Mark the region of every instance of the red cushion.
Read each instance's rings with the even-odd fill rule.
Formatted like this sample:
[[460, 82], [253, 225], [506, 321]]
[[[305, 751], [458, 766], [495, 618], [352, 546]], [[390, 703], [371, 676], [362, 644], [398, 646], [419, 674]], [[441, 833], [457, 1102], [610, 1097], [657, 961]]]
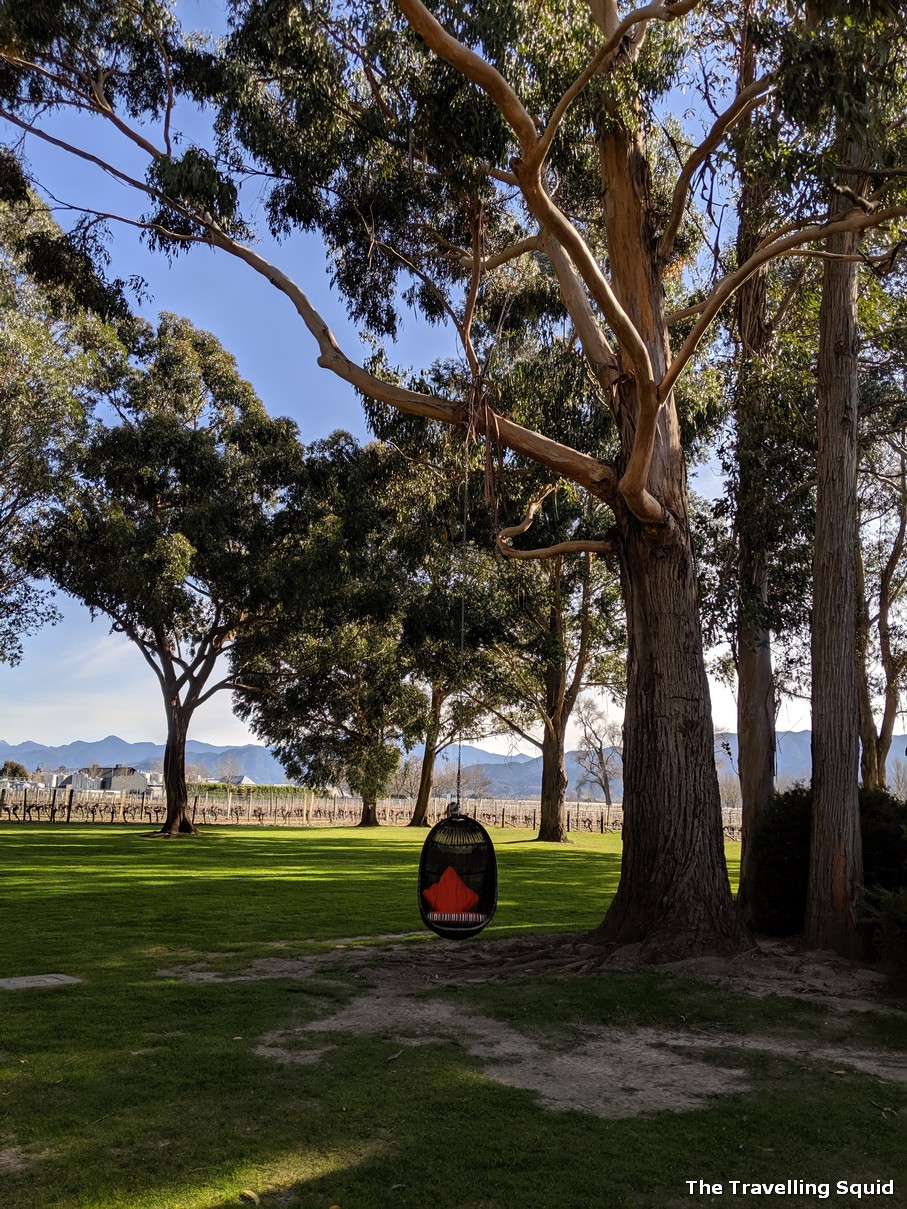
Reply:
[[437, 883], [423, 891], [424, 896], [435, 912], [452, 913], [468, 912], [479, 901], [479, 895], [465, 884], [453, 868], [448, 866]]

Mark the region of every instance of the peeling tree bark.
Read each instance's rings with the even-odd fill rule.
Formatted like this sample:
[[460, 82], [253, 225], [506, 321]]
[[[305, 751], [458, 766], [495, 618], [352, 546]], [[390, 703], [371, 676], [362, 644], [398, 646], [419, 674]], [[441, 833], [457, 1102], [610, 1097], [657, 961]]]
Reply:
[[[686, 479], [677, 414], [670, 394], [660, 406], [647, 487], [673, 516], [673, 526], [645, 526], [627, 510], [617, 517], [622, 534], [622, 577], [628, 628], [627, 696], [624, 723], [624, 819], [621, 876], [618, 891], [597, 934], [603, 941], [616, 944], [643, 943], [645, 954], [660, 957], [706, 952], [735, 952], [751, 943], [732, 899], [726, 868], [709, 690], [705, 672], [694, 562], [687, 519]], [[637, 139], [618, 126], [600, 144], [605, 215], [613, 276], [621, 302], [643, 338], [657, 378], [663, 377], [669, 357], [664, 298], [653, 218], [649, 206], [650, 182], [644, 151]], [[618, 424], [625, 459], [635, 438], [639, 402], [634, 382], [625, 376], [619, 388]]]
[[[859, 716], [856, 667], [857, 420], [859, 403], [857, 297], [858, 265], [849, 259], [825, 261], [820, 316], [817, 431], [818, 439], [812, 640], [812, 770], [813, 818], [805, 933], [807, 944], [853, 957], [863, 956], [862, 852], [858, 796], [858, 750]], [[852, 256], [858, 248], [858, 236], [845, 232], [828, 239], [828, 252]], [[851, 202], [833, 193], [831, 214], [850, 208]], [[852, 145], [844, 162], [853, 166], [860, 161]]]

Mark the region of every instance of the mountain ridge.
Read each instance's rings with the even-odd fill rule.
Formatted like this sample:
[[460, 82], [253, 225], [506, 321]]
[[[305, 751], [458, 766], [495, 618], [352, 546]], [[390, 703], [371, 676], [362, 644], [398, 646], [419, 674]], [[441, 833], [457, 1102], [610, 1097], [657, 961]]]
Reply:
[[[146, 771], [161, 761], [165, 746], [148, 741], [131, 743], [110, 734], [103, 739], [94, 741], [78, 740], [58, 747], [26, 741], [13, 745], [0, 740], [0, 762], [10, 759], [51, 773], [62, 765], [68, 770], [95, 764], [106, 766], [124, 764]], [[511, 754], [493, 753], [466, 743], [462, 749], [462, 767], [477, 769], [487, 784], [482, 797], [536, 797], [540, 794], [542, 758], [517, 752]], [[244, 774], [259, 784], [278, 784], [287, 781], [281, 765], [264, 744], [218, 745], [190, 739], [186, 745], [187, 763], [203, 765], [213, 779], [225, 773], [223, 765], [229, 761], [231, 773]], [[811, 767], [811, 731], [786, 731], [777, 737], [777, 776], [790, 780], [809, 779]], [[737, 734], [728, 733], [717, 736], [716, 758], [721, 776], [733, 775], [737, 765]], [[575, 750], [565, 755], [569, 797], [575, 797], [582, 772]], [[894, 735], [889, 760], [890, 773], [895, 760], [907, 760], [907, 735]], [[436, 767], [456, 765], [456, 746], [451, 746], [439, 756]], [[620, 776], [612, 779], [611, 792], [616, 801], [623, 795]], [[587, 787], [582, 796], [599, 800], [603, 795]]]

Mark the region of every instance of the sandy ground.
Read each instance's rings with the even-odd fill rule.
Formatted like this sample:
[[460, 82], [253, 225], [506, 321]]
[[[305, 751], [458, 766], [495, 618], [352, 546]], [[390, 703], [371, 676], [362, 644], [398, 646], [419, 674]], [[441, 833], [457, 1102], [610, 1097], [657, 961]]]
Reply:
[[[256, 1053], [280, 1063], [312, 1064], [349, 1035], [385, 1037], [400, 1048], [389, 1061], [403, 1059], [410, 1048], [440, 1041], [456, 1042], [481, 1063], [486, 1075], [502, 1083], [535, 1092], [544, 1106], [554, 1110], [578, 1109], [604, 1118], [627, 1117], [655, 1111], [687, 1111], [747, 1089], [747, 1073], [740, 1065], [743, 1048], [805, 1065], [824, 1064], [837, 1073], [860, 1071], [885, 1082], [907, 1082], [907, 1054], [816, 1044], [781, 1037], [676, 1029], [584, 1026], [580, 1040], [566, 1049], [543, 1044], [543, 1040], [462, 1005], [424, 996], [425, 990], [540, 974], [559, 976], [596, 971], [652, 970], [627, 949], [602, 964], [601, 952], [577, 935], [448, 945], [431, 939], [417, 944], [356, 945], [351, 937], [319, 956], [262, 958], [239, 973], [219, 974], [204, 963], [158, 973], [195, 982], [323, 978], [333, 972], [354, 973], [363, 988], [347, 1005], [303, 1026], [274, 1032], [260, 1038]], [[783, 942], [767, 942], [755, 951], [730, 960], [709, 958], [678, 962], [657, 968], [755, 997], [793, 996], [823, 1005], [831, 1016], [849, 1012], [884, 1011], [907, 1015], [884, 1001], [884, 978], [875, 971], [824, 953], [806, 952]]]

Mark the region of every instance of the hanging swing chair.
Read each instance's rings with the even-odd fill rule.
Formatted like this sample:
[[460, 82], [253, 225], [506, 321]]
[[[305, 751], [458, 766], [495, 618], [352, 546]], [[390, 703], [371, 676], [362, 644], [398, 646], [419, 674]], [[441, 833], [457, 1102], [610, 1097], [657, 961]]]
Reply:
[[419, 909], [423, 922], [438, 935], [447, 939], [463, 939], [478, 934], [490, 921], [497, 906], [497, 869], [493, 844], [485, 828], [475, 820], [463, 814], [454, 806], [448, 816], [436, 823], [427, 836], [421, 854], [418, 882]]

